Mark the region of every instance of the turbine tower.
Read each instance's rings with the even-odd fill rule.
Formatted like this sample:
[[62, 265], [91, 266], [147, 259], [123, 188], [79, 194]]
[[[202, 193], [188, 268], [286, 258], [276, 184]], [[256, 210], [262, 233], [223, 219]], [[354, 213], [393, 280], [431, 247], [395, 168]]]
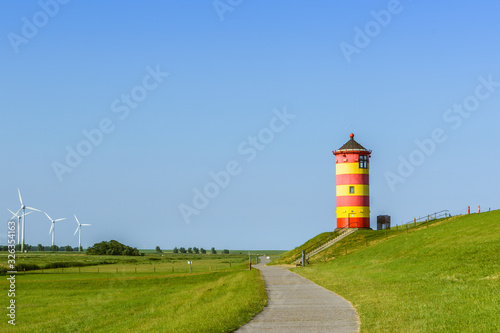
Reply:
[[79, 233], [79, 245], [78, 250], [80, 253], [81, 249], [81, 227], [84, 226], [91, 226], [91, 224], [81, 224], [77, 218], [75, 214], [74, 216], [76, 220], [77, 225], [78, 224], [77, 228], [74, 233], [74, 236], [78, 231]]
[[21, 230], [22, 235], [21, 236], [22, 240], [21, 245], [21, 252], [24, 252], [25, 231], [25, 223], [26, 209], [30, 209], [29, 210], [41, 212], [42, 211], [35, 208], [25, 206], [23, 203], [19, 188], [18, 189], [19, 198], [21, 205], [21, 206], [19, 210], [17, 211], [15, 215], [18, 216], [20, 215], [18, 215], [21, 211], [22, 210], [23, 211], [22, 218], [22, 222], [21, 227], [22, 225], [22, 232]]
[[54, 246], [55, 236], [55, 222], [63, 220], [65, 220], [65, 218], [55, 219], [57, 220], [52, 219], [46, 212], [44, 212], [48, 219], [52, 222], [51, 227], [49, 231], [49, 234], [53, 233], [52, 234], [52, 246]]

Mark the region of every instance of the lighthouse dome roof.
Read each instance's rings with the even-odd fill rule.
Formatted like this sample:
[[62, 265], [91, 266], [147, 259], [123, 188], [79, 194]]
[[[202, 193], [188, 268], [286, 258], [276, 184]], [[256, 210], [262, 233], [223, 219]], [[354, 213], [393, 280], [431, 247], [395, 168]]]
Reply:
[[354, 134], [351, 133], [350, 138], [350, 140], [343, 145], [343, 146], [338, 149], [341, 151], [367, 151], [367, 149], [363, 147], [363, 146], [356, 141], [354, 139]]

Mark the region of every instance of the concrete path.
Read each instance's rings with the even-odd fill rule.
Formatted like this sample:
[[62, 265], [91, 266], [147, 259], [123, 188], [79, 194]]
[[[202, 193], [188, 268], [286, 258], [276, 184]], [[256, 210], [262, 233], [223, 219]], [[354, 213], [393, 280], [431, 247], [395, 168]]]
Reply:
[[268, 298], [268, 305], [248, 323], [235, 331], [239, 333], [254, 332], [284, 332], [288, 333], [299, 332], [335, 332], [344, 333], [359, 332], [359, 319], [356, 312], [349, 302], [332, 292], [282, 267], [272, 266], [265, 266], [266, 261], [263, 257], [262, 263], [253, 267], [260, 269], [265, 281]]

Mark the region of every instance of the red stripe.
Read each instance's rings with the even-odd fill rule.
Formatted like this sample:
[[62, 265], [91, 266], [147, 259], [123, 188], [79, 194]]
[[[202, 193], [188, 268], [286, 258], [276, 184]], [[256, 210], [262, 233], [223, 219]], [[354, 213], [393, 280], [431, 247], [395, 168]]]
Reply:
[[336, 185], [369, 185], [369, 174], [344, 174], [342, 175], [336, 175]]
[[370, 218], [360, 218], [353, 217], [349, 218], [337, 218], [337, 228], [342, 228], [347, 227], [348, 223], [350, 228], [370, 228]]
[[368, 150], [367, 152], [348, 153], [342, 154], [344, 153], [339, 153], [335, 154], [336, 162], [337, 163], [349, 163], [358, 162], [359, 160], [359, 155], [364, 155], [368, 156], [369, 154]]
[[353, 206], [369, 206], [369, 196], [337, 196], [336, 201], [336, 206], [338, 207]]

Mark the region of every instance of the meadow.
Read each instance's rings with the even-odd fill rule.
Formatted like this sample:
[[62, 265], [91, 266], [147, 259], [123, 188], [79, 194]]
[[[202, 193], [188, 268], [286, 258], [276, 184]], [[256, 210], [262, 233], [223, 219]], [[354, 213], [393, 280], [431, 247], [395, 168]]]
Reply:
[[[264, 282], [258, 270], [248, 270], [248, 255], [233, 254], [215, 255], [153, 254], [140, 257], [114, 256], [89, 256], [82, 254], [48, 253], [25, 253], [16, 256], [16, 260], [25, 264], [36, 264], [40, 267], [55, 264], [68, 267], [41, 269], [16, 274], [16, 327], [7, 324], [7, 316], [0, 325], [2, 332], [12, 332], [16, 330], [43, 332], [230, 332], [248, 321], [266, 305], [266, 296]], [[3, 304], [7, 304], [8, 283], [4, 277], [0, 283], [0, 289], [5, 290], [1, 298]], [[190, 274], [188, 260], [193, 262]], [[2, 253], [2, 259], [6, 262], [6, 254]]]
[[[410, 229], [383, 231], [359, 231], [311, 259], [311, 265], [304, 268], [294, 268], [293, 271], [338, 294], [352, 302], [361, 317], [361, 332], [500, 332], [500, 216], [500, 210], [488, 213], [474, 214], [433, 221], [428, 225], [418, 225]], [[296, 250], [282, 256], [281, 261], [290, 262], [294, 257]]]

